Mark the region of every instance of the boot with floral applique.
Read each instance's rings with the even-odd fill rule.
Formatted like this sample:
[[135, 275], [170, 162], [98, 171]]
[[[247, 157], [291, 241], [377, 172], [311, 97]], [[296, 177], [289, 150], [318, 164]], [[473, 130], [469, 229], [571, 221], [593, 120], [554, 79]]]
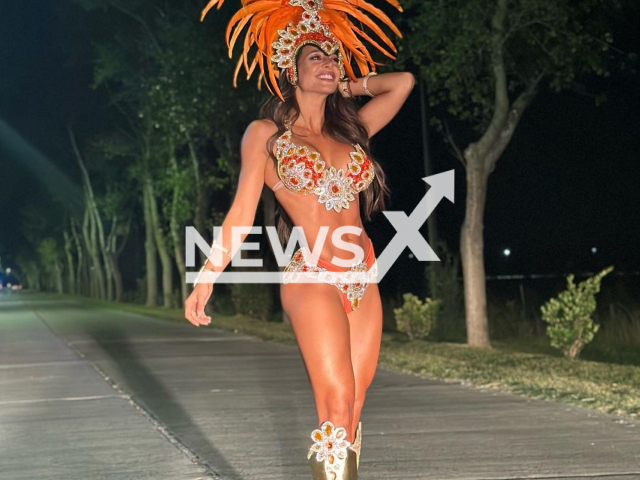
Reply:
[[310, 464], [313, 480], [357, 480], [357, 452], [350, 447], [351, 443], [345, 439], [347, 430], [343, 427], [336, 427], [331, 421], [327, 420], [318, 428], [311, 433], [311, 437], [314, 442], [308, 453], [308, 459]]

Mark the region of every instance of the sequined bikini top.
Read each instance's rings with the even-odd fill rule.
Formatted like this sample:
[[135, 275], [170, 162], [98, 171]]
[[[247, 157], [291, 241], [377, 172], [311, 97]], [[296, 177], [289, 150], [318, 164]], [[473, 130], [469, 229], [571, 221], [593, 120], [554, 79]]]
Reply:
[[354, 150], [349, 154], [351, 159], [346, 168], [337, 169], [333, 166], [327, 168], [319, 152], [312, 150], [305, 146], [298, 146], [291, 141], [292, 133], [290, 124], [285, 123], [287, 130], [278, 138], [277, 143], [276, 157], [278, 161], [277, 173], [280, 179], [273, 188], [274, 192], [283, 187], [293, 192], [305, 195], [312, 193], [318, 195], [318, 202], [325, 205], [326, 210], [334, 210], [339, 213], [342, 208], [349, 209], [350, 202], [355, 200], [354, 195], [366, 189], [371, 183], [375, 176], [374, 166], [359, 144], [352, 144]]

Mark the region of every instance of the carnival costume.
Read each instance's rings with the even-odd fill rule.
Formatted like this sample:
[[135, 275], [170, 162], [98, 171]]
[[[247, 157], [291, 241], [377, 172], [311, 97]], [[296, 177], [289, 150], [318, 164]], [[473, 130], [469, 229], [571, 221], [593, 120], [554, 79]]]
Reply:
[[[375, 65], [382, 65], [373, 60], [362, 40], [366, 41], [392, 60], [397, 48], [371, 17], [381, 21], [400, 37], [401, 33], [385, 13], [365, 0], [241, 0], [242, 8], [233, 15], [226, 29], [226, 41], [231, 59], [233, 48], [243, 30], [247, 27], [242, 54], [237, 63], [232, 86], [237, 87], [237, 77], [243, 65], [249, 79], [254, 71], [259, 67], [258, 89], [263, 81], [271, 94], [285, 102], [277, 83], [282, 72], [293, 86], [298, 82], [296, 54], [305, 44], [317, 45], [326, 55], [337, 54], [341, 82], [347, 79], [357, 80], [351, 65], [352, 59], [365, 79], [364, 90], [372, 96], [366, 88], [366, 79], [375, 73]], [[274, 192], [282, 188], [304, 195], [315, 194], [326, 209], [339, 213], [343, 208], [347, 209], [358, 193], [369, 187], [375, 175], [373, 166], [360, 145], [354, 144], [350, 156], [351, 160], [346, 169], [327, 168], [319, 153], [291, 142], [291, 122], [286, 125], [286, 131], [278, 140], [277, 156], [279, 181], [273, 188]], [[310, 434], [314, 442], [308, 454], [314, 480], [357, 480], [361, 437], [361, 422], [358, 426], [353, 444], [346, 440], [346, 431], [344, 427], [334, 425], [328, 420]], [[342, 291], [344, 308], [347, 313], [358, 308], [366, 286], [366, 279], [358, 277], [353, 281], [330, 281], [333, 273], [356, 275], [375, 272], [375, 255], [370, 241], [364, 261], [353, 265], [347, 271], [338, 269], [332, 263], [316, 258], [310, 259], [308, 249], [298, 249], [284, 272], [292, 282], [298, 274], [314, 274]], [[201, 21], [213, 6], [220, 8], [225, 0], [211, 0], [202, 12]], [[379, 37], [374, 38], [353, 23], [353, 19]], [[403, 11], [397, 0], [384, 0], [398, 10]], [[254, 45], [257, 50], [253, 59], [249, 60], [249, 52]]]

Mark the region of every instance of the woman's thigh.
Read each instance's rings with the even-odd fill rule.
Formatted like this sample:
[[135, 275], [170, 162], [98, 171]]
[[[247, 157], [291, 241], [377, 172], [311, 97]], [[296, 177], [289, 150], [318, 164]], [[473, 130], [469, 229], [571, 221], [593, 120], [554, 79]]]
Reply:
[[[350, 330], [349, 320], [343, 309], [341, 294], [333, 285], [318, 283], [281, 284], [281, 298], [284, 310], [290, 319], [292, 327], [308, 373], [316, 402], [324, 400], [327, 396], [335, 398], [353, 397], [355, 390], [353, 369], [351, 361]], [[325, 407], [318, 404], [318, 408]]]
[[356, 397], [363, 398], [366, 390], [372, 382], [376, 370], [380, 348], [383, 322], [382, 317], [382, 305], [377, 283], [370, 283], [367, 287], [358, 309], [348, 314], [351, 343], [350, 350], [355, 379], [356, 391]]

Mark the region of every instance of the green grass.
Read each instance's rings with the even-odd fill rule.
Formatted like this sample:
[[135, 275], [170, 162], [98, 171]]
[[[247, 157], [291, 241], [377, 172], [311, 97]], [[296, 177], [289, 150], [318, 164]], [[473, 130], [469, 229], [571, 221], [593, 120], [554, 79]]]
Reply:
[[514, 345], [508, 342], [492, 342], [494, 350], [474, 349], [461, 344], [422, 342], [407, 342], [396, 334], [384, 333], [381, 363], [395, 370], [416, 373], [433, 378], [464, 381], [477, 386], [490, 387], [534, 398], [546, 399], [590, 407], [604, 412], [636, 418], [640, 417], [640, 367], [629, 365], [619, 365], [578, 359], [572, 360], [555, 354], [523, 352], [514, 349]]
[[[592, 408], [608, 413], [635, 418], [640, 418], [640, 367], [636, 365], [627, 365], [582, 359], [571, 360], [563, 357], [543, 338], [493, 341], [491, 350], [470, 348], [463, 344], [440, 342], [416, 341], [410, 342], [400, 334], [384, 332], [380, 355], [380, 365], [392, 370], [438, 379], [460, 381], [473, 386], [496, 389], [539, 399], [545, 399]], [[291, 345], [296, 343], [290, 327], [278, 322], [264, 322], [240, 315], [229, 316], [213, 314], [210, 327], [255, 336], [264, 340]], [[80, 297], [73, 297], [89, 307], [113, 309], [142, 314], [176, 322], [186, 322], [181, 309], [150, 308], [138, 305], [102, 301]], [[605, 352], [594, 347], [589, 355], [609, 360]], [[589, 352], [589, 345], [584, 350], [585, 354]]]

